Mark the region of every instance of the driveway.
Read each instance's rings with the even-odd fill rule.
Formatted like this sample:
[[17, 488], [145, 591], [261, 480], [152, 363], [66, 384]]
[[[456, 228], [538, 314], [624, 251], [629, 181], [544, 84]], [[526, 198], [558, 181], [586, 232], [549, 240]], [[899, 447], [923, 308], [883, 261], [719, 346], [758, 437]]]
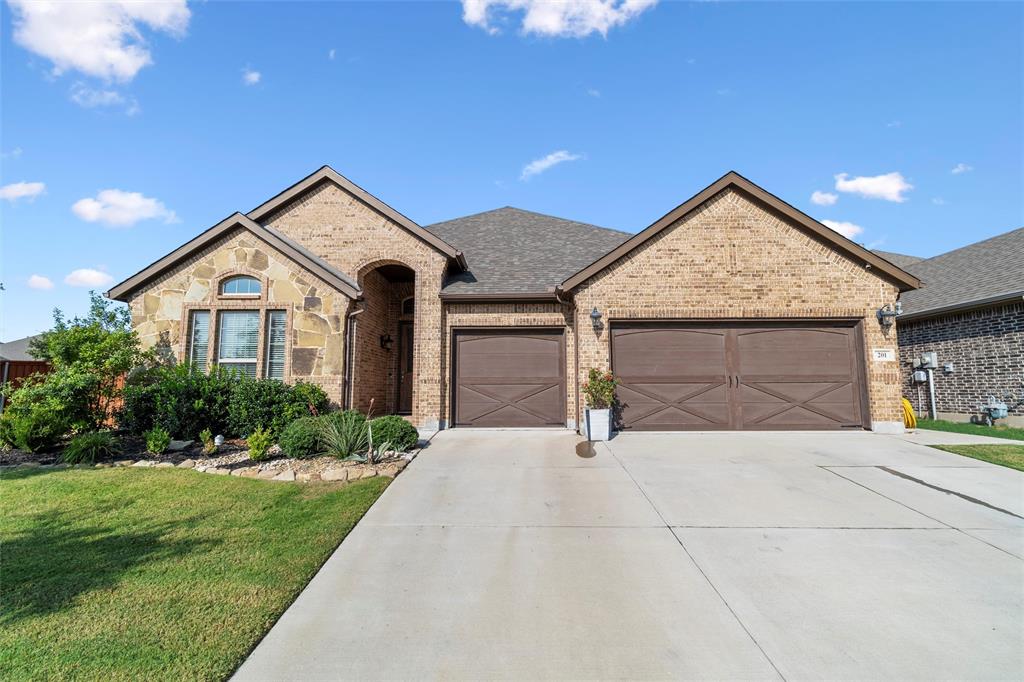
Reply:
[[418, 679], [788, 678], [1021, 679], [1024, 672], [1024, 474], [936, 450], [904, 438], [866, 433], [625, 434], [579, 457], [576, 435], [565, 432], [455, 430], [440, 433], [384, 494], [238, 671], [237, 680]]

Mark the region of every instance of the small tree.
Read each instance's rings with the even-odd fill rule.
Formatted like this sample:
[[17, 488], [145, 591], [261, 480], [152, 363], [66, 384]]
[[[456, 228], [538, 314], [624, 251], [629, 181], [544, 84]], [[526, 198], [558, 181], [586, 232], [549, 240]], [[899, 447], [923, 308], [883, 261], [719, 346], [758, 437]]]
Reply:
[[24, 390], [23, 400], [35, 402], [32, 397], [56, 399], [67, 423], [75, 429], [95, 429], [109, 423], [124, 376], [135, 367], [154, 360], [152, 352], [141, 351], [139, 337], [131, 328], [131, 316], [127, 308], [119, 306], [91, 291], [89, 315], [68, 320], [58, 308], [54, 312], [54, 327], [31, 342], [28, 353], [51, 364], [52, 372], [34, 377], [12, 397], [12, 409], [19, 401], [19, 394]]

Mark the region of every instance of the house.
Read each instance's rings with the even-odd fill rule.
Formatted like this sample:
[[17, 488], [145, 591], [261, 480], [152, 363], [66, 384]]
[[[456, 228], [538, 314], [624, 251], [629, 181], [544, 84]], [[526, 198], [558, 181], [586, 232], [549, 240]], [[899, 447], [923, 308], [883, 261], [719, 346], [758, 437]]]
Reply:
[[6, 342], [0, 342], [0, 412], [2, 412], [6, 399], [3, 389], [16, 388], [28, 377], [34, 374], [48, 372], [50, 368], [49, 363], [38, 359], [29, 354], [30, 344], [41, 335], [34, 335]]
[[405, 414], [420, 428], [553, 426], [576, 428], [582, 411], [580, 388], [590, 367], [610, 368], [623, 380], [618, 392], [622, 428], [669, 430], [870, 428], [879, 431], [902, 431], [901, 383], [895, 327], [877, 313], [920, 284], [915, 276], [824, 226], [732, 171], [634, 235], [508, 207], [423, 227], [326, 166], [247, 213], [235, 213], [111, 289], [107, 296], [129, 304], [134, 325], [146, 345], [161, 345], [201, 368], [217, 362], [254, 375], [317, 382], [339, 405], [365, 410], [374, 398], [377, 411]]
[[880, 254], [921, 278], [925, 286], [902, 295], [903, 314], [897, 320], [905, 394], [921, 416], [929, 413], [928, 386], [913, 380], [913, 360], [926, 352], [936, 352], [939, 367], [933, 374], [937, 417], [965, 422], [978, 414], [979, 405], [985, 403], [990, 395], [1006, 401], [1011, 413], [1005, 423], [1024, 426], [1024, 227], [927, 259], [897, 254]]

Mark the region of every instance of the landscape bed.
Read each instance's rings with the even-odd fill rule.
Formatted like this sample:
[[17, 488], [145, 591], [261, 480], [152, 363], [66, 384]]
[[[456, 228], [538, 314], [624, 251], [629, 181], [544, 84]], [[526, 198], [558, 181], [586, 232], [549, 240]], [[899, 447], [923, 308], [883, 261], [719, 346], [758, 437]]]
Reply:
[[271, 485], [252, 479], [201, 475], [192, 470], [131, 468], [79, 469], [23, 468], [0, 473], [0, 540], [3, 546], [3, 579], [0, 591], [0, 668], [7, 679], [93, 679], [116, 680], [169, 679], [221, 680], [229, 676], [388, 485], [390, 479], [377, 477], [345, 484], [322, 482]]

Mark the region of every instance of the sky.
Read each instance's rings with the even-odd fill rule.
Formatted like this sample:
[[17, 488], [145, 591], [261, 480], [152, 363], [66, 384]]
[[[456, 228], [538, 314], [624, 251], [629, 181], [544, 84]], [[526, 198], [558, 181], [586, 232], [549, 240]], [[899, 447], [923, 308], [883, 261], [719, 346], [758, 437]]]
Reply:
[[89, 289], [103, 292], [235, 211], [248, 211], [326, 163], [421, 225], [508, 205], [631, 232], [641, 230], [731, 169], [868, 248], [932, 256], [1024, 225], [1024, 3], [722, 2], [471, 0], [444, 3], [244, 2], [54, 3], [8, 0], [0, 5], [0, 335], [5, 342], [49, 328], [55, 306], [72, 315], [87, 311]]

